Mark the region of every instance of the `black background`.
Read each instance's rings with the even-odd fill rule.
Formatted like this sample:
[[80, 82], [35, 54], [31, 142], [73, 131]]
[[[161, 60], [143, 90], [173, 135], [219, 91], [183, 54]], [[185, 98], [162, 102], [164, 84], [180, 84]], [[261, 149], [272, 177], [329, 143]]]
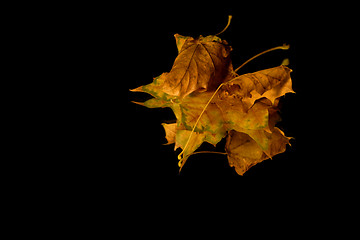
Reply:
[[[240, 73], [252, 72], [272, 67], [279, 65], [284, 58], [290, 58], [290, 66], [293, 70], [292, 76], [294, 89], [297, 94], [288, 94], [282, 100], [283, 105], [281, 114], [283, 119], [278, 125], [287, 135], [295, 138], [286, 153], [275, 156], [273, 161], [266, 161], [250, 169], [245, 176], [263, 176], [304, 174], [313, 170], [303, 164], [309, 156], [302, 155], [311, 143], [311, 134], [306, 132], [306, 123], [307, 108], [305, 99], [310, 97], [306, 91], [306, 83], [310, 80], [305, 76], [305, 65], [303, 61], [307, 58], [308, 39], [303, 39], [306, 26], [292, 18], [291, 14], [284, 11], [281, 15], [277, 14], [268, 16], [271, 19], [253, 19], [254, 15], [262, 13], [245, 14], [241, 11], [220, 11], [214, 10], [214, 12], [186, 14], [185, 20], [179, 16], [168, 14], [151, 15], [148, 22], [138, 22], [138, 28], [149, 29], [142, 32], [139, 42], [133, 47], [135, 54], [133, 62], [135, 77], [128, 82], [129, 89], [152, 82], [152, 78], [170, 70], [177, 53], [175, 42], [173, 36], [176, 32], [182, 35], [196, 37], [200, 35], [205, 36], [219, 32], [226, 25], [228, 13], [233, 15], [233, 20], [228, 30], [219, 37], [228, 41], [233, 48], [232, 59], [235, 68], [254, 55], [269, 48], [287, 43], [291, 45], [290, 50], [273, 52], [255, 60], [242, 69]], [[127, 107], [132, 125], [131, 136], [134, 152], [134, 168], [143, 169], [139, 172], [149, 171], [149, 174], [172, 176], [178, 175], [177, 158], [178, 151], [173, 153], [173, 145], [163, 146], [166, 141], [164, 137], [165, 133], [160, 123], [175, 119], [170, 109], [147, 109], [143, 107], [131, 104]], [[229, 167], [225, 156], [205, 154], [190, 157], [179, 176], [237, 176], [233, 169]], [[132, 100], [141, 101], [148, 98], [145, 94], [128, 93], [128, 102]], [[216, 151], [224, 151], [224, 143], [220, 143]], [[208, 150], [214, 149], [209, 146], [202, 148]]]
[[[350, 163], [355, 162], [356, 155], [350, 155], [349, 138], [339, 137], [340, 132], [352, 133], [356, 127], [357, 116], [349, 118], [350, 111], [343, 108], [352, 102], [348, 97], [345, 104], [339, 104], [343, 85], [348, 90], [355, 87], [343, 74], [348, 67], [341, 70], [341, 77], [334, 75], [344, 59], [346, 64], [352, 60], [337, 56], [338, 51], [353, 50], [357, 45], [339, 44], [348, 41], [346, 26], [340, 31], [335, 28], [338, 18], [349, 14], [338, 7], [328, 15], [330, 2], [315, 8], [315, 4], [253, 1], [244, 3], [240, 1], [206, 2], [174, 2], [146, 3], [138, 2], [130, 3], [42, 3], [34, 11], [26, 9], [28, 15], [13, 31], [21, 34], [12, 36], [16, 40], [14, 48], [3, 46], [11, 51], [20, 48], [21, 54], [14, 53], [13, 57], [23, 61], [28, 68], [16, 64], [14, 73], [24, 72], [23, 86], [31, 86], [20, 101], [29, 106], [27, 113], [14, 106], [14, 112], [22, 112], [12, 131], [20, 127], [27, 129], [21, 134], [14, 133], [12, 137], [24, 142], [25, 147], [16, 144], [10, 155], [15, 159], [4, 160], [15, 164], [14, 173], [3, 167], [8, 176], [7, 181], [15, 194], [10, 194], [23, 214], [22, 207], [33, 209], [35, 215], [41, 218], [40, 209], [45, 209], [46, 215], [42, 218], [54, 226], [53, 216], [70, 226], [81, 230], [80, 225], [93, 226], [91, 234], [102, 224], [106, 225], [106, 232], [116, 226], [116, 234], [123, 233], [118, 220], [126, 221], [125, 228], [136, 234], [132, 225], [144, 227], [144, 231], [158, 234], [163, 221], [154, 221], [154, 216], [159, 217], [178, 234], [190, 227], [198, 228], [202, 216], [219, 226], [220, 221], [230, 225], [226, 218], [214, 219], [215, 213], [229, 213], [242, 220], [259, 214], [246, 214], [246, 209], [270, 209], [278, 214], [283, 207], [273, 204], [270, 199], [281, 202], [293, 216], [295, 200], [301, 200], [302, 204], [294, 214], [307, 212], [302, 205], [313, 204], [318, 210], [335, 195], [348, 198], [332, 188], [337, 185], [346, 191], [342, 183], [328, 181], [324, 174], [335, 176], [342, 171], [349, 176]], [[278, 66], [284, 58], [289, 58], [295, 94], [287, 94], [282, 100], [282, 122], [277, 125], [287, 135], [295, 138], [285, 152], [254, 166], [242, 177], [237, 175], [224, 156], [204, 154], [191, 156], [179, 175], [177, 155], [172, 146], [164, 146], [166, 135], [160, 123], [175, 119], [170, 109], [149, 109], [134, 104], [130, 101], [143, 101], [151, 97], [146, 94], [129, 92], [129, 90], [152, 82], [153, 78], [170, 70], [178, 52], [173, 35], [177, 33], [188, 36], [205, 36], [219, 32], [226, 24], [229, 13], [234, 16], [230, 27], [220, 37], [228, 41], [233, 48], [232, 61], [235, 68], [259, 52], [286, 43], [291, 45], [290, 50], [271, 52], [251, 62], [240, 70], [240, 74]], [[263, 181], [251, 189], [264, 195], [255, 199], [247, 193], [250, 176], [271, 178], [280, 176], [281, 182]], [[200, 178], [183, 187], [174, 186], [169, 180], [181, 180]], [[323, 200], [316, 197], [329, 188], [331, 195]], [[224, 141], [214, 150], [223, 151]], [[219, 179], [232, 178], [223, 185]], [[280, 185], [281, 193], [272, 191]], [[345, 119], [345, 124], [338, 122], [339, 117]], [[20, 182], [19, 186], [13, 186], [10, 182]], [[209, 196], [205, 185], [210, 186]], [[23, 85], [17, 78], [15, 84]], [[229, 198], [231, 192], [238, 196]], [[319, 181], [311, 181], [314, 175]], [[181, 224], [172, 219], [181, 219]], [[187, 202], [191, 207], [187, 212]]]
[[[144, 93], [133, 93], [128, 90], [152, 82], [153, 78], [164, 72], [169, 72], [177, 55], [177, 49], [173, 35], [177, 33], [182, 35], [195, 37], [215, 34], [222, 30], [226, 24], [230, 13], [233, 17], [231, 25], [220, 37], [228, 42], [233, 47], [232, 61], [235, 68], [259, 52], [285, 43], [291, 46], [288, 51], [279, 50], [264, 55], [249, 63], [237, 73], [242, 74], [278, 66], [284, 58], [289, 58], [292, 74], [293, 88], [296, 94], [288, 94], [281, 99], [282, 104], [281, 115], [283, 120], [277, 126], [284, 131], [286, 135], [294, 138], [285, 153], [278, 155], [251, 168], [244, 176], [303, 176], [320, 174], [327, 160], [320, 157], [319, 139], [323, 136], [324, 128], [320, 117], [324, 111], [321, 98], [318, 96], [317, 71], [320, 67], [319, 59], [324, 50], [317, 44], [323, 36], [328, 34], [327, 26], [322, 19], [314, 21], [315, 10], [303, 10], [295, 6], [275, 5], [261, 5], [213, 6], [187, 6], [183, 4], [172, 6], [141, 5], [141, 10], [132, 6], [83, 6], [72, 13], [64, 39], [64, 52], [68, 47], [72, 54], [65, 66], [75, 68], [78, 75], [72, 76], [78, 99], [74, 112], [79, 118], [76, 127], [82, 142], [77, 148], [82, 153], [75, 165], [90, 174], [115, 178], [122, 176], [129, 176], [137, 178], [199, 177], [238, 176], [228, 165], [226, 157], [220, 155], [202, 154], [191, 156], [180, 174], [177, 167], [179, 149], [175, 153], [172, 145], [166, 146], [165, 133], [160, 123], [176, 119], [170, 109], [150, 109], [131, 103], [131, 101], [145, 101], [151, 97]], [[207, 150], [224, 151], [224, 142], [220, 142], [215, 149], [205, 143], [202, 149]]]

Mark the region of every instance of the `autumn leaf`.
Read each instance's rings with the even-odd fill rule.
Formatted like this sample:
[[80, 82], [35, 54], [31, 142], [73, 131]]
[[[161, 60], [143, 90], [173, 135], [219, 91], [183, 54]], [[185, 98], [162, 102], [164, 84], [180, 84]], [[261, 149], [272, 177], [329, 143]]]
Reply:
[[232, 71], [231, 60], [229, 56], [231, 48], [227, 43], [216, 36], [198, 37], [200, 38], [195, 39], [191, 37], [186, 37], [176, 34], [175, 36], [179, 54], [175, 60], [174, 64], [171, 70], [167, 75], [163, 87], [163, 92], [175, 96], [182, 98], [190, 94], [195, 91], [203, 92], [216, 89]]
[[274, 102], [276, 98], [280, 97], [287, 93], [294, 93], [291, 82], [290, 75], [292, 70], [285, 66], [281, 65], [281, 66], [264, 70], [259, 71], [254, 73], [245, 74], [237, 77], [228, 82], [222, 89], [223, 94], [229, 95], [242, 100], [245, 108], [248, 109], [253, 105], [256, 100], [265, 97]]
[[236, 172], [240, 175], [242, 175], [251, 167], [267, 158], [263, 151], [253, 139], [248, 135], [242, 132], [230, 131], [227, 140], [225, 149], [228, 154], [228, 159], [230, 167], [235, 167]]
[[230, 131], [227, 140], [225, 148], [227, 153], [229, 164], [230, 166], [235, 167], [236, 172], [240, 175], [242, 175], [253, 166], [263, 161], [272, 157], [277, 154], [284, 152], [286, 150], [286, 146], [291, 138], [286, 137], [283, 132], [279, 129], [275, 127], [272, 133], [263, 132], [263, 137], [266, 141], [268, 146], [264, 149], [251, 137], [246, 133], [234, 131]]
[[[229, 165], [233, 167], [238, 174], [242, 175], [254, 165], [285, 151], [290, 139], [280, 129], [276, 127], [276, 123], [281, 120], [278, 110], [279, 98], [288, 93], [294, 93], [290, 74], [293, 70], [283, 65], [276, 67], [242, 75], [235, 74], [241, 67], [255, 58], [267, 52], [279, 49], [287, 50], [290, 46], [286, 45], [273, 48], [256, 55], [244, 63], [234, 71], [229, 54], [232, 49], [226, 42], [215, 35], [195, 38], [175, 34], [177, 48], [179, 53], [170, 72], [154, 78], [152, 83], [130, 90], [134, 92], [146, 92], [154, 97], [142, 103], [133, 102], [149, 108], [171, 108], [177, 121], [171, 124], [163, 123], [167, 145], [174, 144], [174, 150], [181, 148], [182, 152], [178, 155], [180, 171], [189, 157], [201, 146], [204, 141], [216, 146], [226, 136], [225, 153], [228, 157]], [[230, 18], [228, 24], [222, 32], [229, 26]]]

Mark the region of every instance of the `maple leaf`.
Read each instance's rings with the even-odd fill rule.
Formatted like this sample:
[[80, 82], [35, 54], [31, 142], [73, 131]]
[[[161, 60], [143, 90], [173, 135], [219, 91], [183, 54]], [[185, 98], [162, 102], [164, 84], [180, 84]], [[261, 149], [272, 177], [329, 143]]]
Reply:
[[[230, 166], [235, 167], [235, 171], [240, 175], [242, 175], [253, 166], [276, 155], [285, 151], [291, 137], [286, 137], [282, 131], [275, 126], [280, 119], [277, 106], [278, 102], [277, 100], [268, 110], [269, 117], [267, 128], [257, 130], [259, 134], [256, 136], [251, 134], [251, 132], [231, 130], [228, 135], [225, 148]], [[269, 100], [266, 101], [262, 100], [263, 104], [269, 103]]]
[[235, 167], [236, 172], [240, 175], [242, 175], [250, 168], [256, 164], [270, 158], [275, 155], [283, 152], [286, 150], [286, 146], [291, 138], [285, 136], [283, 132], [279, 129], [275, 127], [272, 133], [264, 132], [262, 138], [266, 139], [267, 145], [268, 145], [266, 149], [264, 149], [251, 137], [246, 133], [234, 131], [230, 131], [227, 140], [225, 148], [227, 153], [229, 164], [230, 166]]
[[281, 66], [264, 70], [259, 71], [254, 73], [250, 73], [239, 76], [229, 81], [222, 89], [223, 94], [229, 95], [235, 98], [242, 99], [243, 106], [247, 109], [251, 107], [257, 99], [264, 97], [268, 98], [270, 100], [274, 103], [275, 99], [287, 93], [295, 93], [292, 89], [292, 85], [290, 77], [290, 74], [292, 70], [285, 66], [281, 65]]
[[[290, 139], [279, 129], [274, 126], [280, 119], [278, 112], [279, 98], [287, 93], [293, 93], [290, 75], [291, 69], [283, 65], [276, 67], [238, 76], [236, 72], [244, 65], [253, 59], [267, 52], [279, 49], [289, 49], [288, 45], [279, 46], [265, 51], [250, 59], [234, 71], [229, 55], [231, 48], [226, 42], [214, 35], [196, 38], [187, 37], [176, 34], [175, 38], [179, 54], [170, 72], [162, 74], [154, 79], [152, 83], [130, 90], [134, 92], [145, 92], [155, 97], [142, 103], [133, 102], [151, 108], [163, 108], [168, 107], [172, 109], [176, 118], [176, 123], [162, 124], [166, 134], [167, 144], [175, 144], [174, 150], [181, 148], [182, 152], [178, 155], [180, 171], [191, 154], [192, 156], [204, 141], [210, 143], [215, 146], [226, 136], [225, 150], [229, 163], [239, 175], [243, 175], [252, 166], [285, 151]], [[229, 26], [230, 18], [228, 24], [222, 32]]]
[[176, 41], [179, 53], [169, 74], [167, 74], [163, 87], [163, 91], [168, 94], [181, 97], [182, 98], [196, 91], [202, 92], [216, 89], [232, 71], [231, 60], [229, 56], [231, 48], [226, 41], [222, 41], [219, 37], [211, 35], [206, 37], [201, 36], [196, 39], [175, 34]]

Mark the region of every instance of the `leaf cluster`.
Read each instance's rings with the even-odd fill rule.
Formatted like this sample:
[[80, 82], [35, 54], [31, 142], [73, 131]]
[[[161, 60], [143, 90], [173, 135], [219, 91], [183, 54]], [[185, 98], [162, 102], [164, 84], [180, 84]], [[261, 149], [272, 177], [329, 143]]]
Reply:
[[168, 144], [175, 144], [174, 150], [181, 147], [182, 151], [179, 156], [179, 166], [181, 170], [189, 156], [195, 153], [203, 142], [207, 142], [215, 146], [226, 136], [226, 144], [225, 149], [229, 164], [234, 167], [238, 174], [242, 175], [252, 166], [286, 150], [286, 146], [291, 138], [285, 136], [284, 132], [275, 126], [280, 119], [278, 112], [279, 98], [287, 93], [293, 93], [290, 74], [292, 70], [283, 65], [276, 67], [242, 75], [238, 75], [233, 69], [230, 54], [232, 49], [225, 40], [213, 35], [195, 38], [175, 34], [175, 37], [178, 53], [170, 72], [166, 72], [154, 78], [152, 83], [130, 90], [134, 92], [146, 92], [154, 97], [144, 103], [134, 102], [149, 108], [171, 108], [176, 117], [176, 123], [169, 124], [163, 123]]

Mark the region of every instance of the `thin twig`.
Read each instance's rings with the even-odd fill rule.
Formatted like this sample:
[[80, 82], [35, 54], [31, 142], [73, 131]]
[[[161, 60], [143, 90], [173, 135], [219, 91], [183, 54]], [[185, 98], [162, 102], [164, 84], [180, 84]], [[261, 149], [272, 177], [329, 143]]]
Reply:
[[233, 15], [228, 15], [228, 22], [224, 29], [220, 32], [216, 34], [215, 35], [215, 36], [219, 35], [224, 32], [226, 31], [226, 30], [229, 26], [231, 22], [232, 16]]
[[281, 46], [280, 46], [269, 49], [262, 52], [254, 56], [245, 62], [240, 66], [236, 69], [235, 70], [234, 72], [236, 72], [249, 62], [258, 57], [268, 52], [280, 49], [284, 50], [288, 50], [290, 46], [290, 45], [283, 44], [285, 45]]

